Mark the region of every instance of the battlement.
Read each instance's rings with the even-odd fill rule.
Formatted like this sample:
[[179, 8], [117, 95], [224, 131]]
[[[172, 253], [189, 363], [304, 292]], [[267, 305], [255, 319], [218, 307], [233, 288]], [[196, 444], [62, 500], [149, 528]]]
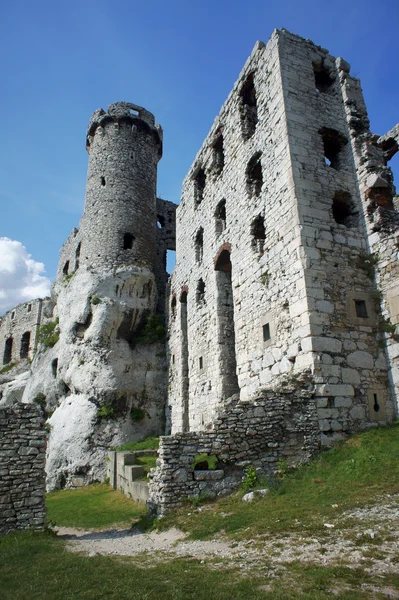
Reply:
[[151, 112], [136, 104], [125, 102], [117, 102], [108, 106], [108, 113], [101, 108], [96, 110], [90, 118], [87, 130], [86, 139], [86, 149], [90, 152], [91, 145], [97, 128], [106, 126], [109, 123], [113, 123], [128, 122], [133, 126], [145, 131], [150, 134], [154, 135], [159, 145], [158, 153], [159, 159], [162, 155], [163, 130], [161, 126], [155, 123], [155, 117]]

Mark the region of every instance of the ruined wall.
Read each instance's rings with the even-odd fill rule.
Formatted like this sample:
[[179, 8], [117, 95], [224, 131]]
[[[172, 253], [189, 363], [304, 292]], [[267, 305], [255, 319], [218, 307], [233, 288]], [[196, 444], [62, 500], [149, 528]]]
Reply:
[[[204, 495], [212, 497], [230, 492], [239, 485], [245, 470], [249, 466], [254, 467], [259, 477], [270, 475], [276, 472], [278, 460], [285, 459], [290, 466], [308, 460], [319, 448], [319, 430], [316, 408], [313, 398], [314, 390], [311, 381], [301, 380], [286, 381], [277, 392], [268, 391], [261, 393], [251, 401], [230, 401], [214, 422], [213, 431], [181, 433], [161, 438], [157, 469], [151, 473], [149, 505], [161, 514], [170, 509], [178, 507], [184, 500]], [[216, 470], [207, 471], [193, 469], [194, 459], [201, 454], [216, 455], [218, 462]]]
[[[335, 59], [325, 50], [286, 31], [279, 35], [279, 47], [288, 129], [288, 141], [290, 148], [301, 229], [305, 300], [303, 308], [303, 321], [309, 323], [311, 334], [300, 343], [306, 354], [298, 359], [303, 367], [307, 365], [311, 368], [319, 385], [317, 391], [322, 442], [329, 444], [344, 431], [349, 432], [367, 423], [391, 420], [394, 415], [394, 404], [388, 394], [387, 364], [380, 333], [380, 309], [373, 268], [370, 262], [366, 216], [359, 189], [354, 155], [351, 143], [351, 120], [346, 111], [347, 103], [344, 91], [352, 79], [349, 74], [350, 65], [340, 58]], [[347, 407], [347, 422], [339, 423], [336, 418], [340, 407]], [[360, 86], [358, 90], [359, 99], [364, 107]]]
[[[353, 117], [348, 112], [347, 87], [353, 85], [348, 63], [310, 42], [284, 30], [275, 31], [267, 46], [257, 43], [184, 181], [182, 201], [177, 211], [177, 265], [172, 278], [169, 312], [170, 334], [170, 388], [169, 403], [172, 432], [212, 428], [218, 407], [230, 396], [237, 392], [244, 401], [261, 389], [274, 387], [285, 373], [310, 371], [315, 379], [322, 444], [331, 444], [336, 438], [364, 426], [391, 420], [394, 415], [393, 395], [388, 393], [387, 365], [380, 315], [379, 296], [370, 259], [368, 219], [358, 180], [356, 150], [351, 143]], [[383, 250], [387, 287], [393, 287], [397, 251]], [[399, 352], [394, 344], [391, 358]]]
[[0, 320], [0, 366], [19, 361], [27, 358], [32, 359], [34, 350], [36, 346], [36, 339], [38, 330], [42, 317], [42, 299], [35, 299], [17, 306], [5, 314]]
[[0, 533], [5, 533], [17, 529], [25, 529], [31, 527], [35, 529], [43, 528], [45, 523], [45, 463], [46, 433], [44, 429], [44, 420], [40, 410], [36, 405], [15, 404], [12, 408], [0, 408]]
[[170, 275], [166, 272], [167, 265], [166, 261], [167, 257], [167, 250], [176, 250], [176, 211], [177, 205], [169, 201], [157, 197], [156, 206], [157, 219], [156, 242], [156, 253], [155, 274], [157, 283], [158, 295], [157, 311], [164, 314], [167, 293], [166, 291], [168, 279]]
[[[300, 311], [294, 311], [304, 298], [303, 267], [298, 250], [300, 235], [297, 204], [294, 193], [278, 56], [278, 36], [274, 34], [266, 47], [260, 42], [255, 47], [184, 181], [182, 200], [177, 210], [177, 265], [171, 280], [170, 317], [170, 395], [172, 433], [185, 428], [197, 430], [211, 427], [218, 407], [230, 395], [239, 389], [241, 399], [249, 398], [259, 389], [290, 370], [297, 355], [301, 353], [300, 339], [310, 331], [302, 324]], [[222, 264], [228, 253], [231, 264], [231, 284]]]

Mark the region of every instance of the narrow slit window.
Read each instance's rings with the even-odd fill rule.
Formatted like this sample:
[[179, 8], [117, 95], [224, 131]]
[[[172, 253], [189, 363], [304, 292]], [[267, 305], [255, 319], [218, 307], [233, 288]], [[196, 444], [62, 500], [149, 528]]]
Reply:
[[63, 273], [65, 276], [68, 275], [69, 271], [69, 260], [65, 262], [63, 269]]
[[201, 304], [204, 303], [205, 299], [205, 284], [202, 278], [198, 281], [196, 293], [196, 298], [197, 304]]
[[368, 318], [367, 308], [366, 303], [364, 300], [360, 300], [354, 299], [356, 315], [359, 318]]
[[263, 183], [262, 167], [261, 162], [261, 153], [257, 152], [251, 159], [248, 163], [246, 171], [246, 178], [247, 190], [250, 197], [256, 197], [260, 195]]
[[264, 324], [262, 328], [263, 332], [263, 341], [265, 342], [271, 339], [270, 324], [268, 323], [266, 324]]
[[260, 254], [263, 253], [264, 247], [265, 237], [266, 237], [265, 233], [264, 218], [260, 215], [253, 220], [251, 227], [252, 245]]
[[202, 201], [204, 197], [204, 193], [206, 182], [206, 175], [204, 169], [200, 168], [194, 178], [194, 204], [196, 209]]
[[223, 135], [219, 132], [213, 145], [212, 169], [215, 174], [218, 175], [222, 172], [224, 165], [224, 150]]
[[105, 177], [101, 176], [101, 186], [104, 187], [106, 186], [106, 182]]
[[79, 242], [75, 252], [75, 269], [76, 271], [79, 267], [80, 262], [81, 246], [81, 242]]
[[13, 338], [11, 337], [5, 341], [5, 344], [3, 358], [3, 365], [7, 364], [11, 362], [12, 354], [13, 342]]
[[174, 320], [176, 316], [176, 310], [177, 302], [176, 297], [174, 294], [171, 301], [171, 315]]
[[380, 405], [378, 401], [378, 396], [375, 392], [373, 395], [373, 399], [374, 403], [373, 404], [373, 408], [375, 412], [379, 412], [380, 408]]
[[32, 308], [32, 304], [28, 304], [27, 311], [28, 313], [31, 312]]
[[29, 354], [30, 342], [31, 333], [29, 332], [25, 332], [22, 336], [21, 341], [20, 354], [20, 358], [22, 359], [27, 358]]
[[255, 134], [256, 125], [258, 121], [256, 92], [254, 84], [254, 76], [252, 72], [247, 77], [240, 91], [240, 113], [241, 127], [243, 138], [247, 140]]
[[195, 242], [195, 253], [196, 261], [197, 263], [201, 263], [203, 258], [203, 228], [201, 227], [198, 231], [196, 235]]
[[51, 365], [53, 378], [56, 378], [57, 376], [58, 364], [58, 360], [57, 358], [53, 360]]
[[226, 227], [226, 201], [227, 200], [223, 199], [218, 204], [215, 211], [215, 226], [216, 234], [219, 235], [223, 232]]
[[199, 369], [202, 370], [203, 368], [203, 357], [201, 357], [203, 356], [199, 357]]
[[124, 234], [123, 243], [123, 248], [124, 250], [128, 250], [133, 248], [134, 236], [130, 233], [126, 233]]

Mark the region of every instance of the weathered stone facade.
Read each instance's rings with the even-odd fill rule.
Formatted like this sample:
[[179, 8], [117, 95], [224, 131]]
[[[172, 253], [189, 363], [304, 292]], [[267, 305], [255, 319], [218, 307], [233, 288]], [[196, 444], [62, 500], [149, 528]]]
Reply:
[[[163, 510], [175, 504], [174, 494], [190, 497], [204, 490], [216, 494], [236, 484], [248, 460], [262, 473], [275, 469], [275, 461], [285, 457], [291, 463], [308, 458], [315, 450], [362, 428], [392, 421], [397, 411], [399, 379], [399, 286], [398, 282], [399, 216], [392, 174], [387, 163], [399, 147], [398, 125], [381, 138], [371, 133], [359, 81], [350, 74], [350, 64], [309, 41], [283, 30], [275, 31], [267, 45], [258, 41], [184, 180], [180, 207], [156, 197], [156, 170], [162, 151], [162, 131], [149, 111], [123, 101], [93, 114], [87, 132], [89, 163], [85, 207], [79, 229], [74, 229], [61, 250], [57, 279], [45, 319], [58, 319], [59, 342], [45, 353], [39, 347], [22, 400], [27, 401], [44, 392], [53, 427], [49, 445], [50, 486], [65, 485], [77, 474], [84, 483], [104, 475], [103, 457], [109, 445], [163, 431], [166, 407], [166, 430], [172, 434], [161, 442], [159, 470], [153, 475], [151, 501]], [[191, 468], [193, 456], [208, 450], [216, 454], [223, 467], [207, 482]], [[161, 340], [153, 337], [160, 322], [154, 321], [150, 332], [143, 329], [146, 319], [162, 312], [167, 298], [168, 361]], [[170, 281], [166, 272], [166, 251], [177, 249], [177, 264]], [[307, 383], [284, 393], [287, 380]]]
[[0, 341], [2, 345], [0, 348], [1, 353], [0, 358], [0, 366], [4, 366], [27, 358], [32, 359], [34, 351], [37, 345], [37, 334], [42, 318], [42, 311], [43, 299], [36, 299], [19, 305], [9, 311], [2, 317], [0, 317]]
[[46, 514], [44, 498], [45, 490], [45, 453], [47, 436], [44, 426], [44, 419], [41, 410], [34, 404], [25, 405], [16, 403], [12, 408], [0, 408], [0, 533], [7, 533], [13, 530], [30, 528], [39, 529], [44, 527]]

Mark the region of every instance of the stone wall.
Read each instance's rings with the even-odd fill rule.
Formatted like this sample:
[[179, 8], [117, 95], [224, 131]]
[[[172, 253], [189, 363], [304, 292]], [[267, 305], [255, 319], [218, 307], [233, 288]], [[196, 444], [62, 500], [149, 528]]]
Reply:
[[36, 299], [20, 304], [6, 313], [0, 320], [0, 366], [19, 361], [26, 358], [32, 359], [37, 341], [37, 333], [42, 317], [42, 299]]
[[[269, 475], [277, 471], [278, 460], [285, 459], [290, 466], [308, 460], [320, 447], [318, 420], [312, 383], [303, 376], [301, 380], [287, 380], [278, 391], [264, 390], [251, 401], [238, 401], [237, 397], [232, 399], [214, 422], [214, 429], [210, 431], [179, 433], [161, 438], [158, 463], [158, 468], [151, 473], [149, 505], [160, 514], [177, 507], [186, 499], [192, 499], [200, 495], [211, 497], [227, 493], [238, 487], [246, 468], [253, 465], [260, 477]], [[216, 455], [218, 461], [217, 470], [194, 470], [193, 464], [196, 457], [201, 454]]]
[[17, 529], [25, 529], [31, 527], [37, 529], [43, 528], [45, 523], [45, 464], [46, 436], [43, 417], [40, 410], [36, 405], [17, 404], [10, 408], [0, 408], [0, 533], [5, 533]]

